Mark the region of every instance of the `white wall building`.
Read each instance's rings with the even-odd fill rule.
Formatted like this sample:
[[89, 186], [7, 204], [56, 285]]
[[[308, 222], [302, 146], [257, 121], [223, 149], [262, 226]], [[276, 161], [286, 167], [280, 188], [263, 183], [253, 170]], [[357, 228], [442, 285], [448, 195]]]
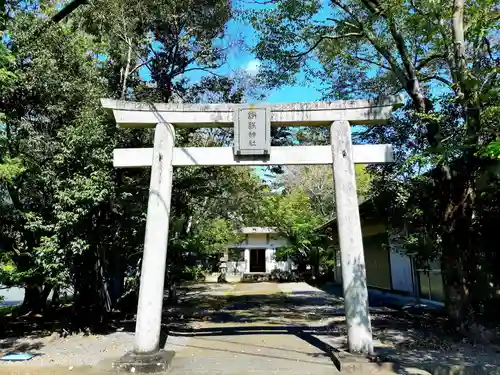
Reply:
[[291, 261], [277, 261], [275, 255], [277, 248], [288, 245], [287, 239], [280, 236], [275, 228], [263, 227], [243, 227], [240, 232], [244, 235], [244, 240], [239, 243], [228, 244], [225, 258], [227, 259], [227, 268], [226, 273], [229, 275], [242, 275], [248, 273], [270, 273], [274, 270], [290, 271], [293, 265]]

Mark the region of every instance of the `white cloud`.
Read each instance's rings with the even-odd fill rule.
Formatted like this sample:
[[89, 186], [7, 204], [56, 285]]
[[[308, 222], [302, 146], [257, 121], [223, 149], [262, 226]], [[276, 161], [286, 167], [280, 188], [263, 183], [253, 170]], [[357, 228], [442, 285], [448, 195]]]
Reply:
[[257, 74], [259, 71], [261, 63], [260, 62], [258, 59], [251, 59], [247, 64], [245, 68], [246, 72], [251, 75], [257, 75]]

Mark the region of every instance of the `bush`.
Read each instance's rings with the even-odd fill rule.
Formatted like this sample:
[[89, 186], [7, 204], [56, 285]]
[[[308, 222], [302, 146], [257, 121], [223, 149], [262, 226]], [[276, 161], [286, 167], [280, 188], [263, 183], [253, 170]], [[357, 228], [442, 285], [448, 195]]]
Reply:
[[201, 268], [197, 266], [192, 266], [194, 267], [186, 267], [180, 276], [180, 280], [186, 281], [203, 282], [205, 279], [204, 270]]
[[273, 269], [275, 270], [272, 270], [270, 276], [270, 280], [278, 282], [295, 282], [299, 281], [299, 278], [297, 274], [293, 272], [289, 271], [285, 271], [277, 269]]

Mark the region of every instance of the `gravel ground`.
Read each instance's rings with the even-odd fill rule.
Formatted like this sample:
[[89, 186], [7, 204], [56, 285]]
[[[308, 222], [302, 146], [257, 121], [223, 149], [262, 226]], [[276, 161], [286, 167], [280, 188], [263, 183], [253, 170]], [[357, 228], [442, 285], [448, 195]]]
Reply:
[[[106, 335], [72, 335], [65, 338], [57, 338], [56, 335], [43, 337], [27, 337], [14, 340], [8, 339], [0, 339], [0, 354], [11, 351], [28, 352], [36, 355], [30, 361], [10, 362], [0, 360], [0, 375], [2, 368], [14, 368], [22, 366], [62, 366], [65, 370], [69, 367], [86, 366], [93, 366], [105, 360], [112, 358], [118, 358], [133, 348], [134, 332], [117, 331]], [[216, 284], [208, 285], [194, 285], [182, 294], [184, 298], [193, 298], [199, 295], [223, 295], [234, 287], [228, 284]], [[185, 349], [188, 337], [169, 336], [165, 345], [165, 349], [179, 352]]]
[[[120, 357], [125, 353], [132, 350], [134, 334], [130, 332], [116, 332], [106, 335], [93, 335], [89, 336], [75, 335], [51, 341], [50, 337], [39, 339], [28, 339], [18, 340], [14, 345], [20, 349], [27, 348], [29, 352], [36, 355], [32, 360], [24, 362], [0, 362], [0, 369], [3, 365], [22, 366], [50, 366], [54, 365], [67, 366], [72, 366], [95, 365], [106, 359]], [[164, 348], [178, 352], [184, 350], [188, 339], [187, 337], [169, 336]], [[0, 340], [0, 346], [6, 344], [5, 340]]]
[[27, 351], [36, 355], [32, 360], [25, 362], [12, 362], [11, 365], [34, 366], [60, 365], [65, 366], [95, 365], [107, 357], [117, 357], [132, 349], [133, 339], [133, 334], [126, 332], [117, 332], [106, 335], [93, 335], [89, 336], [75, 335], [54, 340], [50, 337], [41, 339], [26, 339], [17, 341], [15, 346], [20, 345], [21, 351], [23, 346], [32, 349]]
[[[191, 318], [192, 332], [174, 332], [168, 338], [165, 348], [176, 352], [170, 375], [194, 374], [220, 375], [241, 374], [314, 374], [318, 375], [329, 374], [333, 371], [329, 361], [318, 347], [322, 342], [340, 349], [346, 345], [345, 326], [342, 302], [340, 298], [303, 283], [276, 284], [270, 283], [254, 284], [197, 285], [180, 291], [182, 304], [172, 313], [176, 316], [183, 313], [182, 309], [207, 310], [205, 314]], [[20, 339], [14, 343], [0, 340], [0, 352], [12, 348], [40, 355], [27, 362], [11, 363], [0, 363], [0, 375], [29, 374], [57, 375], [65, 373], [61, 369], [74, 368], [73, 373], [85, 375], [91, 370], [82, 366], [94, 366], [104, 360], [116, 359], [132, 349], [134, 333], [121, 331], [106, 335], [33, 338]], [[500, 365], [500, 356], [484, 348], [449, 342], [431, 327], [424, 327], [417, 321], [411, 321], [403, 315], [395, 315], [388, 311], [372, 312], [372, 324], [376, 346], [397, 360], [418, 364], [423, 360], [432, 362], [469, 363], [479, 362], [494, 366]], [[307, 337], [302, 337], [299, 331], [308, 331]]]

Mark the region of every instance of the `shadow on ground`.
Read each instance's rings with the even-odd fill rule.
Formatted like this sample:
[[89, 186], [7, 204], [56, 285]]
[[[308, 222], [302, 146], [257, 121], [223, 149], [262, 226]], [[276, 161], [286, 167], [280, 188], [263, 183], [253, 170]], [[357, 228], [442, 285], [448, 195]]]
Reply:
[[40, 341], [32, 342], [25, 342], [21, 339], [13, 338], [6, 339], [0, 339], [0, 353], [2, 355], [14, 352], [29, 352], [39, 350], [44, 346], [44, 343]]
[[[290, 294], [217, 295], [205, 294], [186, 295], [180, 306], [166, 308], [166, 316], [182, 316], [182, 325], [170, 328], [170, 334], [194, 337], [214, 337], [225, 338], [229, 336], [248, 335], [291, 335], [298, 337], [321, 350], [324, 356], [333, 359], [337, 357], [334, 353], [347, 352], [347, 331], [343, 314], [343, 300], [340, 296], [319, 292], [300, 291]], [[492, 347], [481, 345], [473, 345], [466, 342], [454, 332], [446, 328], [446, 321], [442, 313], [437, 309], [414, 305], [409, 307], [396, 301], [390, 306], [384, 305], [383, 299], [376, 295], [370, 299], [371, 321], [376, 350], [381, 358], [412, 367], [421, 367], [423, 363], [455, 365], [480, 364], [496, 366], [500, 365], [500, 357]], [[216, 325], [206, 328], [189, 328], [189, 323], [200, 322]], [[224, 323], [223, 327], [215, 326]]]
[[[221, 351], [237, 354], [241, 354], [241, 351], [236, 349], [237, 346], [245, 346], [245, 356], [253, 356], [270, 359], [283, 359], [288, 360], [292, 359], [295, 361], [304, 363], [319, 364], [313, 358], [323, 357], [329, 360], [321, 364], [334, 364], [339, 370], [341, 365], [339, 361], [339, 357], [340, 351], [314, 336], [316, 334], [320, 332], [326, 333], [326, 328], [311, 330], [304, 326], [286, 326], [253, 325], [249, 326], [219, 326], [203, 328], [193, 328], [175, 329], [170, 332], [171, 335], [181, 336], [200, 339], [203, 338], [203, 342], [206, 343], [203, 347], [190, 344], [186, 345], [190, 347]], [[249, 335], [256, 336], [256, 335], [269, 336], [275, 335], [280, 336], [292, 335], [318, 350], [299, 350], [288, 347], [266, 345], [251, 343], [247, 340], [241, 341], [235, 340], [231, 340], [231, 337], [249, 336]], [[215, 343], [220, 343], [225, 345], [225, 349], [220, 349]], [[281, 340], [285, 342], [291, 342], [286, 337]]]
[[[342, 297], [333, 290], [329, 293], [319, 290], [300, 290], [285, 294], [276, 286], [271, 293], [260, 293], [258, 289], [251, 293], [233, 294], [231, 285], [210, 285], [205, 284], [179, 288], [179, 304], [164, 306], [162, 340], [163, 346], [168, 337], [208, 338], [214, 342], [224, 343], [224, 348], [207, 348], [232, 353], [231, 345], [236, 343], [238, 336], [282, 335], [285, 343], [288, 336], [300, 339], [317, 350], [306, 351], [260, 344], [244, 340], [244, 345], [255, 348], [255, 352], [246, 354], [261, 357], [287, 359], [294, 355], [294, 350], [301, 354], [304, 361], [322, 359], [331, 365], [332, 361], [338, 367], [338, 360], [347, 349], [346, 332]], [[494, 366], [500, 365], [500, 358], [493, 348], [465, 343], [452, 332], [445, 329], [445, 319], [438, 311], [423, 308], [409, 309], [399, 306], [388, 306], [372, 296], [370, 313], [376, 351], [385, 358], [411, 367], [421, 367], [423, 363], [458, 364], [484, 364]], [[43, 337], [57, 330], [64, 330], [64, 320], [52, 321], [42, 319], [25, 322], [13, 322], [3, 327], [2, 336], [11, 338], [0, 342], [8, 350], [19, 343], [15, 337], [28, 333], [36, 337]], [[135, 327], [134, 317], [119, 315], [110, 321], [103, 332], [113, 332], [117, 330], [133, 332]]]

